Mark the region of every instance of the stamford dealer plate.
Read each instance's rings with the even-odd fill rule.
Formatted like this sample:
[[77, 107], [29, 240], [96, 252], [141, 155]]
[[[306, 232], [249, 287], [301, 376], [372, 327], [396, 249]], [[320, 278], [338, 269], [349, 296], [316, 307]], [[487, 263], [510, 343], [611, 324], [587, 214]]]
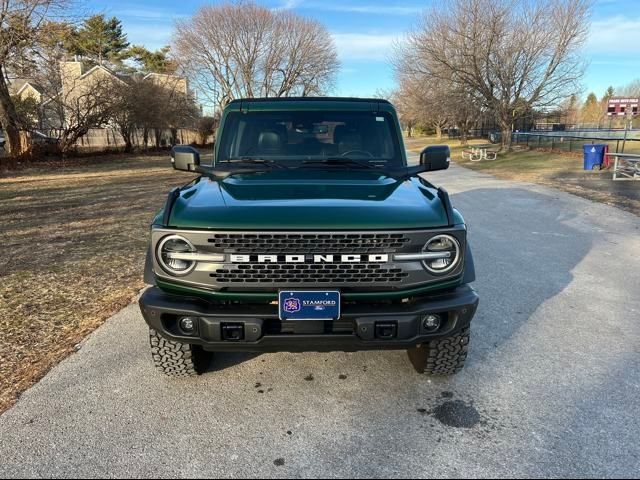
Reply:
[[314, 290], [310, 291], [290, 290], [279, 291], [279, 315], [281, 320], [337, 320], [340, 316], [340, 291], [322, 291]]

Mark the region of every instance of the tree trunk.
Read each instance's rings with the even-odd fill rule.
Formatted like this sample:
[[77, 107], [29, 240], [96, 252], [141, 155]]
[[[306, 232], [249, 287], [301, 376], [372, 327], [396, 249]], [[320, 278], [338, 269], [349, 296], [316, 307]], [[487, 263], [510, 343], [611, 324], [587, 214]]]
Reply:
[[124, 142], [125, 142], [124, 153], [130, 153], [133, 151], [132, 138], [132, 132], [130, 129], [126, 128], [120, 128], [120, 133], [123, 138]]
[[159, 149], [161, 148], [161, 144], [162, 130], [157, 128], [154, 129], [155, 143], [156, 149], [160, 150]]
[[499, 124], [501, 131], [501, 150], [506, 151], [511, 151], [512, 145], [512, 118], [510, 114], [507, 118], [502, 118], [499, 120]]
[[461, 138], [460, 136], [461, 145], [463, 146], [467, 146], [468, 144], [468, 135], [466, 127], [462, 127], [460, 132]]
[[436, 125], [435, 127], [436, 133], [436, 135], [439, 141], [440, 140], [442, 139], [442, 128], [440, 125]]
[[23, 144], [21, 140], [19, 131], [16, 111], [8, 89], [2, 67], [0, 67], [0, 124], [3, 129], [6, 141], [5, 149], [10, 155], [14, 157], [23, 153]]

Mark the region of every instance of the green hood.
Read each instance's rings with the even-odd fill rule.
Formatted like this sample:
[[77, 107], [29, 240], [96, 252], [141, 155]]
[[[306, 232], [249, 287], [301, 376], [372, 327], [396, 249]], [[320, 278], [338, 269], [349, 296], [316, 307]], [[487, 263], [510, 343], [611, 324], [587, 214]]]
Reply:
[[446, 214], [434, 188], [417, 178], [401, 181], [374, 172], [346, 171], [318, 171], [306, 169], [302, 171], [263, 172], [255, 174], [235, 175], [221, 181], [215, 181], [203, 176], [189, 186], [183, 189], [172, 210], [169, 222], [169, 227], [198, 229], [281, 230], [417, 229], [447, 226]]

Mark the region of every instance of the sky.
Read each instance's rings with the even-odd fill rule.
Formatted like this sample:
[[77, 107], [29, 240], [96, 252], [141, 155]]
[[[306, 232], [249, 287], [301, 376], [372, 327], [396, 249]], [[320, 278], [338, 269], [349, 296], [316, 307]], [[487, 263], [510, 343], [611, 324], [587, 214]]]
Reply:
[[[333, 37], [338, 50], [341, 66], [334, 94], [342, 96], [371, 96], [378, 90], [388, 90], [394, 87], [394, 76], [389, 60], [395, 42], [402, 39], [404, 33], [414, 26], [422, 10], [430, 4], [430, 0], [407, 0], [396, 2], [389, 0], [257, 0], [266, 7], [290, 9], [301, 15], [314, 18], [325, 25]], [[589, 63], [584, 82], [584, 98], [591, 90], [601, 98], [608, 86], [622, 86], [640, 77], [640, 0], [594, 0], [591, 30], [584, 54]], [[174, 21], [178, 19], [187, 19], [204, 3], [219, 3], [215, 1], [189, 0], [118, 0], [104, 1], [90, 0], [84, 7], [88, 13], [103, 13], [121, 18], [131, 44], [142, 44], [151, 50], [170, 44]]]

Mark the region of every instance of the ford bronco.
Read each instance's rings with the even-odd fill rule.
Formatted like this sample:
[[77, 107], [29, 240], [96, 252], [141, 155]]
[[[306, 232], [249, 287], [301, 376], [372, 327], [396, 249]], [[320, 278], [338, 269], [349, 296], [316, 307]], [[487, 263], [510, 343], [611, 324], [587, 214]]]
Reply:
[[421, 152], [419, 166], [409, 166], [396, 113], [390, 102], [374, 99], [321, 98], [272, 98], [233, 100], [223, 112], [211, 163], [201, 163], [199, 151], [187, 146], [174, 146], [171, 159], [174, 169], [196, 173], [195, 180], [170, 192], [163, 210], [153, 220], [144, 280], [151, 285], [140, 298], [140, 309], [150, 328], [151, 355], [157, 368], [171, 376], [198, 375], [207, 369], [212, 352], [347, 351], [382, 349], [404, 349], [418, 373], [454, 375], [464, 366], [470, 337], [470, 323], [478, 304], [478, 297], [469, 284], [476, 278], [464, 220], [452, 205], [446, 191], [431, 184], [423, 173], [448, 168], [451, 155], [447, 146], [430, 146]]

